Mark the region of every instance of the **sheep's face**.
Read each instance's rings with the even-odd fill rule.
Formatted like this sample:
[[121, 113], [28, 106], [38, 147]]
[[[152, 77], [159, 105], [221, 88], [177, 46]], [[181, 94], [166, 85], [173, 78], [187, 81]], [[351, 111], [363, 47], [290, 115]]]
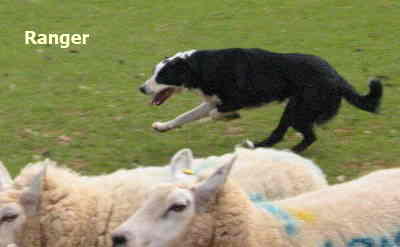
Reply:
[[194, 197], [190, 190], [170, 185], [164, 185], [156, 188], [150, 197], [144, 202], [143, 207], [139, 210], [113, 233], [113, 241], [115, 247], [159, 247], [179, 246], [178, 242], [184, 239], [185, 232], [195, 215]]
[[14, 188], [13, 182], [5, 166], [0, 161], [0, 247], [17, 247], [23, 236], [24, 229], [27, 223], [27, 218], [37, 215], [40, 198], [42, 181], [45, 174], [45, 169], [39, 174], [32, 178], [31, 184], [24, 188], [18, 189]]
[[149, 197], [138, 211], [112, 233], [114, 247], [167, 247], [184, 246], [188, 247], [197, 246], [208, 246], [212, 238], [214, 221], [212, 217], [212, 213], [209, 212], [215, 202], [215, 198], [217, 193], [224, 183], [236, 156], [225, 165], [220, 168], [212, 175], [203, 182], [193, 186], [169, 185], [161, 185], [157, 186], [149, 193]]
[[0, 192], [0, 247], [13, 247], [17, 246], [19, 240], [25, 224], [26, 220], [26, 215], [23, 206], [18, 203], [20, 195], [17, 191], [12, 190]]

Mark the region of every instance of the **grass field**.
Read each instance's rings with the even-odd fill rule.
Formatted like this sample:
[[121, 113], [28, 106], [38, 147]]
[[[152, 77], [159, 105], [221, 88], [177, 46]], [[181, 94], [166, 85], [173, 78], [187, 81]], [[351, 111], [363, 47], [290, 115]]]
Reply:
[[[367, 79], [373, 76], [384, 77], [385, 93], [380, 115], [373, 115], [359, 110], [344, 102], [340, 114], [331, 122], [317, 130], [319, 140], [305, 152], [304, 156], [314, 159], [335, 183], [336, 176], [343, 175], [348, 179], [378, 168], [400, 166], [399, 146], [400, 142], [400, 42], [400, 2], [396, 0], [383, 0], [323, 1], [319, 0], [287, 1], [274, 0], [172, 1], [159, 0], [115, 1], [94, 0], [78, 1], [23, 0], [3, 0], [0, 7], [0, 158], [15, 175], [26, 163], [48, 156], [75, 169], [91, 174], [111, 171], [124, 167], [132, 167], [136, 164], [145, 165], [165, 164], [178, 149], [189, 147], [198, 156], [214, 155], [232, 151], [234, 145], [247, 138], [258, 140], [263, 138], [276, 126], [284, 105], [273, 104], [256, 110], [242, 111], [242, 118], [236, 121], [196, 123], [162, 134], [154, 132], [150, 126], [153, 121], [168, 120], [198, 104], [201, 99], [190, 94], [184, 94], [174, 97], [161, 107], [153, 107], [148, 104], [150, 99], [138, 92], [137, 88], [150, 74], [155, 64], [164, 57], [183, 50], [236, 47], [258, 47], [280, 52], [296, 52], [317, 54], [325, 58], [363, 94], [368, 90]], [[27, 29], [41, 33], [87, 33], [91, 35], [86, 46], [75, 46], [65, 49], [54, 46], [24, 45], [24, 33]], [[301, 139], [292, 130], [277, 148], [289, 148]]]

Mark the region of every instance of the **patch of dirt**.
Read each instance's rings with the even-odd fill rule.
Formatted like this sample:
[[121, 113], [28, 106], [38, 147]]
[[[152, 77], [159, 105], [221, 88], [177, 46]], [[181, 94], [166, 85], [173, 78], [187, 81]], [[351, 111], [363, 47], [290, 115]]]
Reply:
[[78, 169], [76, 170], [84, 169], [88, 168], [90, 165], [86, 162], [83, 160], [74, 160], [66, 162], [68, 163], [68, 167], [69, 167], [73, 169]]
[[112, 118], [114, 121], [120, 121], [124, 119], [126, 117], [122, 116], [116, 116]]
[[35, 131], [29, 128], [25, 128], [24, 131], [26, 133], [32, 136], [38, 136], [41, 134], [37, 131]]
[[231, 136], [241, 136], [245, 133], [244, 132], [243, 128], [239, 127], [229, 127], [225, 129], [224, 134], [224, 135]]
[[349, 128], [336, 128], [338, 129], [334, 129], [334, 132], [338, 134], [342, 134], [346, 135], [351, 134], [353, 133], [353, 129]]
[[39, 148], [32, 150], [33, 152], [38, 154], [44, 157], [48, 157], [50, 156], [50, 152], [49, 149], [45, 148]]
[[41, 135], [44, 137], [53, 137], [62, 135], [63, 131], [64, 130], [48, 130], [50, 131], [46, 131]]
[[57, 139], [59, 144], [70, 144], [72, 142], [72, 138], [68, 136], [64, 135], [60, 135], [62, 136], [58, 136]]
[[[290, 140], [292, 141], [299, 140], [303, 138], [302, 134], [297, 132], [292, 132], [294, 133], [290, 133], [285, 136], [284, 135], [284, 139]], [[270, 134], [269, 132], [267, 135]]]

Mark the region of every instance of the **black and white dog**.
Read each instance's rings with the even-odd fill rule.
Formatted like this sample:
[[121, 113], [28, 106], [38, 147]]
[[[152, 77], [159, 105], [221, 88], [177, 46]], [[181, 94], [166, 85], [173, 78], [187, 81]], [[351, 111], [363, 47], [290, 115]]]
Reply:
[[266, 147], [271, 146], [281, 141], [288, 128], [292, 127], [303, 135], [303, 140], [291, 149], [296, 152], [300, 152], [304, 150], [316, 140], [313, 128], [315, 124], [321, 124], [331, 119], [337, 114], [343, 97], [351, 104], [363, 110], [371, 112], [377, 112], [383, 92], [382, 85], [377, 79], [369, 82], [370, 92], [364, 96], [359, 95], [351, 85], [336, 72], [334, 68], [318, 56], [302, 54], [287, 54], [275, 53], [260, 49], [251, 49], [231, 48], [233, 49], [210, 50], [193, 50], [179, 53], [162, 61], [156, 65], [153, 75], [139, 89], [145, 94], [153, 96], [152, 103], [159, 106], [172, 95], [184, 88], [197, 90], [204, 98], [204, 102], [192, 110], [179, 116], [173, 120], [165, 122], [155, 122], [152, 127], [159, 131], [166, 131], [198, 119], [209, 116], [215, 119], [244, 108], [259, 106], [275, 101], [289, 100], [278, 126], [267, 139], [253, 145]]

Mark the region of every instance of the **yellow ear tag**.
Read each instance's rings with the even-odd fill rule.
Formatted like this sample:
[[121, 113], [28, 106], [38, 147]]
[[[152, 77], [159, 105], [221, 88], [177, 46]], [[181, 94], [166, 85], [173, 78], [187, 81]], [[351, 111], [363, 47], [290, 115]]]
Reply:
[[194, 171], [190, 169], [185, 169], [181, 171], [184, 172], [182, 173], [189, 175], [194, 175]]

